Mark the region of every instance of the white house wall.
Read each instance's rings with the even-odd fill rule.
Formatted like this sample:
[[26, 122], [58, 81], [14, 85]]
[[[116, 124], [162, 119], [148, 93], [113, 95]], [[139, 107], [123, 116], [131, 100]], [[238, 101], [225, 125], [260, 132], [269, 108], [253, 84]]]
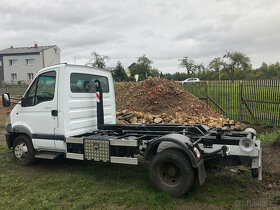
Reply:
[[[7, 82], [12, 82], [16, 83], [21, 80], [22, 81], [27, 81], [28, 79], [28, 73], [33, 73], [34, 77], [38, 71], [43, 68], [42, 61], [40, 54], [35, 54], [33, 55], [19, 55], [3, 56], [4, 76], [4, 81]], [[18, 60], [18, 64], [13, 66], [10, 66], [9, 60], [13, 60], [11, 59], [16, 59]], [[34, 65], [26, 65], [26, 59], [34, 59]], [[14, 81], [12, 81], [12, 76], [10, 75], [14, 73], [17, 74], [17, 81]]]
[[[33, 73], [34, 78], [37, 73], [37, 72], [43, 68], [51, 66], [60, 63], [60, 49], [57, 47], [52, 47], [36, 54], [32, 54], [12, 55], [4, 55], [3, 57], [3, 61], [2, 63], [4, 71], [4, 81], [8, 83], [16, 83], [19, 81], [23, 81], [27, 82], [28, 80], [28, 73]], [[14, 66], [10, 66], [9, 60], [13, 60], [11, 59], [16, 59], [18, 60], [18, 64]], [[34, 59], [34, 65], [26, 65], [26, 59]], [[12, 78], [11, 74], [17, 74], [17, 80], [12, 82]], [[58, 49], [56, 54], [54, 48]]]
[[[59, 48], [55, 47], [54, 47], [47, 49], [40, 53], [44, 56], [44, 62], [45, 66], [43, 67], [48, 67], [53, 65], [61, 63], [60, 62], [60, 52]], [[55, 53], [55, 48], [57, 49], [57, 53]]]

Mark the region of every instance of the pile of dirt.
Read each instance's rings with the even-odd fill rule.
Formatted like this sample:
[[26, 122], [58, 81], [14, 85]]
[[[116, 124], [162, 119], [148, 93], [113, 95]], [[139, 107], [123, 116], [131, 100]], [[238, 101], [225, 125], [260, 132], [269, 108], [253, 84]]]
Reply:
[[222, 118], [222, 116], [217, 113], [208, 106], [203, 102], [188, 92], [174, 81], [167, 80], [159, 78], [150, 78], [144, 81], [136, 83], [122, 83], [115, 85], [117, 111], [125, 110], [138, 111], [146, 113], [150, 113], [157, 114], [165, 113], [174, 117], [176, 112], [184, 113], [188, 116], [205, 117]]

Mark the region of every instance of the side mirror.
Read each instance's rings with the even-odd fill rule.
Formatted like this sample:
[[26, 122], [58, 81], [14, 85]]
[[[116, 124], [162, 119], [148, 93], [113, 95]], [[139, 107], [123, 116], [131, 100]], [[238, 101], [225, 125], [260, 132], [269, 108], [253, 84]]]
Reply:
[[4, 93], [6, 94], [2, 94], [2, 105], [5, 107], [9, 107], [10, 105], [10, 94], [8, 93]]
[[24, 97], [22, 98], [21, 99], [21, 106], [24, 107], [26, 106], [26, 98]]

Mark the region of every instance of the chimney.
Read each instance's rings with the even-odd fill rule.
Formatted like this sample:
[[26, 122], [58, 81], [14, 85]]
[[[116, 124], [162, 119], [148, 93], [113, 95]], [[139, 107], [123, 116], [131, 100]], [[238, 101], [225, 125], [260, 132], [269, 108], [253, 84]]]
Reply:
[[10, 48], [15, 48], [12, 46], [10, 46]]
[[36, 49], [38, 46], [38, 44], [36, 42], [34, 46]]

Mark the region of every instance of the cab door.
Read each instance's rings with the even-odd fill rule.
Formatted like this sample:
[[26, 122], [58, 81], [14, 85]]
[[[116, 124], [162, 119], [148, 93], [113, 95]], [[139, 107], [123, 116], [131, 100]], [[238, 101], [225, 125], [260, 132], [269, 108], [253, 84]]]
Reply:
[[34, 80], [34, 81], [27, 92], [24, 97], [24, 102], [22, 105], [22, 119], [23, 125], [29, 129], [32, 135], [32, 139], [33, 143], [35, 149], [55, 149], [55, 130], [58, 126], [57, 99], [57, 91], [58, 85], [57, 81], [58, 69], [57, 69], [42, 73]]

